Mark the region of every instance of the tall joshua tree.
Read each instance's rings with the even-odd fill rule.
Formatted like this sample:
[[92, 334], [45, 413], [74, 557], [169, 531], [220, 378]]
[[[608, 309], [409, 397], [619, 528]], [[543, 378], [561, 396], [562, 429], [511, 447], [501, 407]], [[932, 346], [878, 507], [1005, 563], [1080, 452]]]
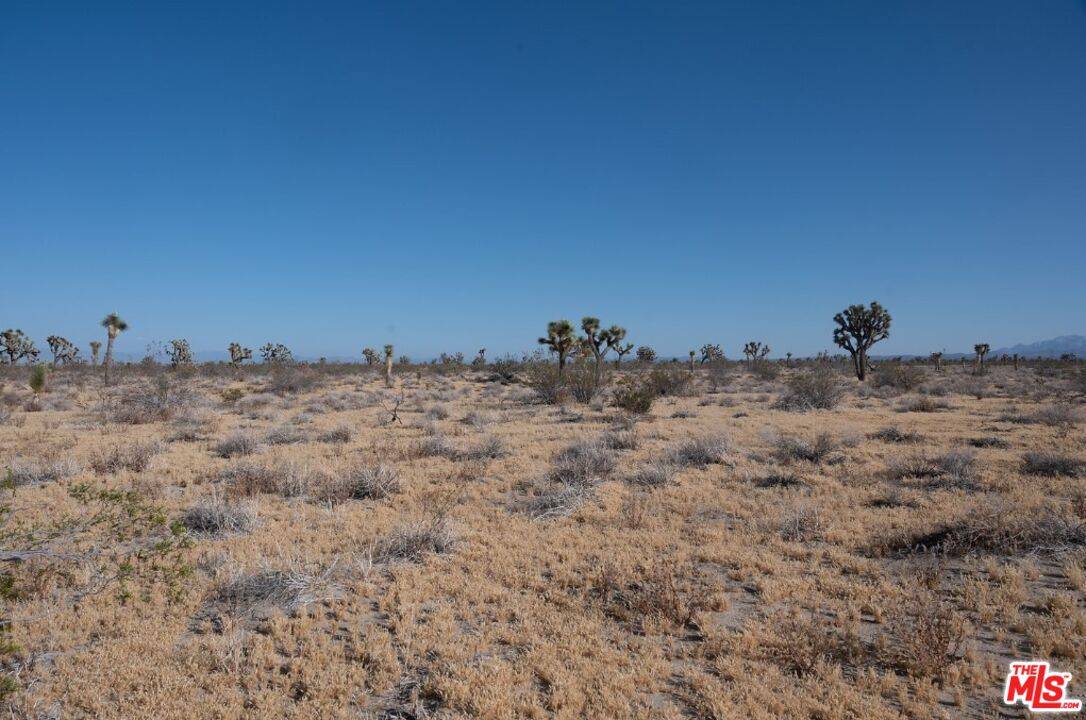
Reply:
[[547, 337], [542, 337], [538, 339], [539, 344], [550, 347], [558, 356], [558, 367], [559, 377], [563, 374], [566, 361], [577, 345], [577, 341], [572, 323], [567, 320], [549, 321], [547, 328]]
[[868, 352], [875, 343], [888, 337], [891, 320], [890, 314], [878, 303], [873, 301], [867, 308], [860, 304], [850, 306], [834, 316], [834, 321], [838, 326], [833, 331], [833, 341], [851, 354], [855, 372], [860, 382], [865, 380], [868, 367]]
[[990, 345], [987, 343], [979, 343], [974, 345], [975, 355], [975, 365], [977, 370], [979, 371], [984, 362], [984, 358], [990, 352]]
[[28, 363], [35, 361], [40, 353], [34, 345], [34, 342], [19, 329], [8, 329], [0, 333], [0, 351], [7, 355], [9, 364], [14, 365], [26, 357]]
[[114, 312], [106, 316], [100, 323], [107, 330], [107, 341], [106, 350], [103, 362], [105, 384], [110, 384], [110, 371], [112, 363], [114, 342], [118, 334], [128, 329], [128, 324]]
[[623, 357], [633, 351], [635, 347], [633, 343], [619, 343], [614, 346], [614, 350], [616, 354], [616, 359], [615, 363], [616, 367], [621, 367], [621, 362]]
[[230, 357], [230, 362], [234, 367], [238, 367], [243, 364], [245, 360], [252, 360], [252, 350], [244, 347], [237, 342], [233, 342], [228, 346], [228, 350]]
[[701, 364], [717, 362], [725, 359], [725, 355], [719, 344], [713, 344], [707, 343], [702, 346], [700, 350], [701, 355], [700, 360]]
[[613, 325], [609, 328], [601, 330], [599, 319], [594, 317], [584, 317], [581, 324], [582, 330], [586, 335], [580, 339], [581, 346], [595, 359], [594, 380], [596, 387], [600, 386], [604, 359], [611, 349], [625, 338], [627, 331], [619, 326]]
[[90, 341], [89, 346], [91, 350], [92, 362], [92, 366], [98, 366], [99, 355], [101, 344], [99, 341]]
[[53, 356], [52, 367], [56, 368], [58, 364], [68, 364], [76, 361], [79, 351], [79, 349], [69, 341], [61, 336], [51, 335], [46, 341]]
[[384, 346], [385, 364], [385, 381], [386, 387], [392, 387], [393, 357], [394, 348], [392, 344], [387, 344]]
[[751, 367], [758, 361], [763, 360], [770, 353], [770, 347], [766, 344], [756, 341], [751, 341], [746, 343], [743, 350], [744, 354], [747, 358], [748, 363]]

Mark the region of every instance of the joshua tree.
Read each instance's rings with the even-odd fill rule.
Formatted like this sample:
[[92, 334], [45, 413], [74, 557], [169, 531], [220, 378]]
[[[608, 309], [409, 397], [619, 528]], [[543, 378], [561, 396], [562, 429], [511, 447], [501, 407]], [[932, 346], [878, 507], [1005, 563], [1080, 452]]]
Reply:
[[792, 363], [792, 361], [793, 353], [791, 352], [786, 352], [786, 362], [790, 367]]
[[616, 367], [621, 367], [621, 362], [623, 357], [633, 351], [635, 347], [633, 343], [620, 344], [622, 343], [614, 345], [614, 350], [616, 354], [616, 359], [615, 363]]
[[362, 350], [362, 355], [367, 365], [374, 365], [379, 363], [380, 359], [376, 351], [371, 348], [367, 347]]
[[719, 344], [707, 344], [702, 345], [700, 351], [701, 355], [700, 360], [701, 364], [723, 361], [725, 359], [725, 355]]
[[8, 356], [8, 364], [15, 365], [22, 359], [26, 358], [28, 363], [35, 361], [39, 354], [32, 340], [24, 335], [20, 329], [9, 329], [0, 334], [0, 351]]
[[1018, 353], [1013, 354], [1013, 359], [1014, 369], [1017, 371], [1019, 368], [1020, 357]]
[[47, 338], [47, 343], [53, 356], [52, 367], [56, 368], [58, 364], [68, 364], [76, 361], [79, 351], [79, 349], [66, 339], [60, 336], [52, 335]]
[[285, 364], [293, 361], [292, 352], [284, 345], [280, 343], [274, 344], [270, 342], [259, 348], [265, 363], [276, 364]]
[[770, 347], [766, 344], [756, 341], [751, 341], [745, 344], [743, 352], [747, 359], [749, 365], [753, 366], [756, 361], [762, 360], [770, 353]]
[[92, 366], [98, 366], [99, 355], [101, 344], [99, 341], [90, 341], [89, 345], [91, 350], [92, 360]]
[[613, 347], [625, 339], [626, 333], [625, 329], [615, 325], [601, 331], [599, 319], [594, 317], [584, 317], [581, 324], [582, 330], [586, 335], [580, 339], [581, 348], [589, 353], [595, 360], [594, 377], [595, 386], [599, 387], [601, 380], [604, 359]]
[[471, 363], [473, 367], [483, 367], [486, 365], [486, 361], [485, 354], [486, 350], [485, 348], [481, 348], [476, 356]]
[[558, 355], [558, 367], [559, 377], [563, 374], [567, 359], [577, 346], [577, 341], [572, 324], [567, 320], [559, 320], [548, 323], [547, 330], [547, 337], [542, 337], [538, 339], [539, 344], [550, 347], [552, 351]]
[[114, 312], [109, 314], [101, 321], [101, 325], [107, 330], [107, 340], [105, 356], [103, 363], [105, 384], [110, 384], [110, 370], [112, 365], [114, 341], [119, 333], [128, 330], [128, 324]]
[[929, 357], [929, 359], [937, 368], [941, 367], [944, 352], [932, 352]]
[[861, 304], [850, 306], [833, 317], [838, 326], [833, 333], [833, 341], [851, 354], [855, 372], [860, 381], [864, 381], [869, 366], [868, 353], [873, 344], [888, 337], [891, 320], [890, 314], [879, 303], [872, 301], [867, 309]]
[[236, 342], [231, 342], [228, 348], [231, 363], [234, 367], [238, 367], [242, 365], [244, 361], [252, 359], [252, 350], [244, 347]]
[[175, 339], [170, 342], [170, 346], [166, 352], [170, 359], [172, 366], [176, 368], [183, 365], [191, 365], [193, 361], [193, 355], [188, 341], [184, 339]]
[[689, 369], [692, 374], [695, 370], [695, 364], [696, 352], [693, 350], [689, 350]]
[[644, 364], [650, 364], [655, 362], [656, 358], [656, 354], [654, 349], [648, 346], [638, 346], [636, 353], [637, 361]]
[[392, 344], [387, 344], [384, 346], [385, 364], [385, 381], [386, 387], [392, 387], [393, 355], [394, 350]]
[[979, 372], [984, 361], [985, 356], [990, 352], [990, 345], [987, 343], [979, 343], [974, 345], [975, 355], [975, 366], [978, 372]]

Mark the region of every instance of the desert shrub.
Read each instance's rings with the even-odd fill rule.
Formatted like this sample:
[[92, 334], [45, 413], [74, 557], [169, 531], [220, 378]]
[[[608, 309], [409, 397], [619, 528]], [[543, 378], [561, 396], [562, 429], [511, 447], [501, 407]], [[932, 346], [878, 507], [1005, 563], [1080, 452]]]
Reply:
[[524, 509], [534, 520], [545, 520], [568, 516], [574, 512], [584, 504], [591, 495], [591, 488], [587, 487], [563, 485], [559, 484], [542, 490], [528, 499], [524, 505]]
[[634, 429], [630, 428], [613, 428], [604, 434], [601, 438], [601, 442], [604, 446], [614, 450], [633, 450], [637, 448], [639, 443], [638, 435]]
[[817, 409], [832, 409], [838, 405], [844, 394], [839, 374], [828, 364], [820, 364], [812, 369], [797, 373], [788, 379], [786, 389], [776, 403], [778, 409], [797, 411], [805, 411]]
[[626, 378], [615, 388], [612, 394], [612, 401], [614, 405], [628, 412], [638, 414], [648, 414], [658, 393], [655, 384], [650, 380]]
[[909, 412], [930, 413], [939, 411], [949, 409], [950, 405], [945, 401], [940, 399], [936, 399], [929, 396], [922, 395], [907, 399], [897, 406], [896, 411], [902, 413]]
[[261, 494], [276, 494], [286, 497], [303, 497], [327, 486], [329, 477], [308, 464], [291, 461], [279, 463], [274, 466], [246, 461], [242, 461], [222, 470], [219, 475], [220, 480], [226, 483], [228, 497], [249, 497]]
[[182, 522], [187, 529], [194, 534], [215, 537], [230, 534], [249, 533], [256, 524], [256, 515], [251, 505], [214, 497], [200, 502], [187, 510], [182, 517]]
[[817, 464], [821, 463], [832, 453], [839, 449], [840, 443], [828, 433], [820, 433], [813, 439], [807, 439], [795, 436], [781, 435], [776, 436], [771, 440], [778, 459], [785, 461], [801, 460]]
[[607, 477], [616, 469], [616, 457], [614, 451], [599, 442], [579, 442], [568, 447], [558, 454], [550, 473], [550, 479], [568, 485], [585, 487], [590, 486]]
[[775, 380], [780, 376], [781, 372], [780, 367], [774, 362], [764, 360], [760, 360], [753, 363], [750, 368], [751, 373], [759, 380], [766, 382]]
[[296, 428], [288, 426], [281, 426], [270, 430], [265, 435], [264, 442], [270, 445], [286, 445], [306, 442], [306, 437], [304, 433]]
[[661, 563], [648, 567], [638, 568], [630, 573], [623, 572], [612, 564], [605, 565], [592, 580], [588, 590], [591, 597], [599, 603], [607, 616], [619, 622], [632, 624], [644, 631], [656, 623], [680, 627], [692, 625], [698, 612], [710, 606], [708, 600], [700, 589], [689, 587], [697, 574], [694, 568]]
[[879, 364], [876, 368], [871, 381], [874, 387], [884, 388], [888, 387], [905, 392], [917, 390], [925, 380], [925, 373], [919, 366], [898, 362], [888, 362]]
[[673, 465], [681, 467], [702, 467], [712, 464], [722, 463], [727, 460], [730, 452], [730, 441], [726, 436], [717, 435], [690, 439], [671, 449], [666, 455], [666, 461]]
[[910, 455], [895, 462], [888, 469], [888, 475], [893, 479], [918, 479], [928, 481], [928, 486], [957, 487], [972, 488], [975, 471], [975, 454], [970, 450], [958, 450], [932, 457], [920, 454]]
[[31, 461], [16, 457], [9, 464], [5, 474], [8, 481], [15, 487], [61, 481], [78, 474], [81, 470], [80, 466], [71, 458], [53, 461]]
[[1037, 422], [1053, 428], [1063, 434], [1069, 433], [1082, 419], [1081, 411], [1068, 403], [1059, 403], [1040, 409], [1035, 413], [1034, 418]]
[[313, 569], [293, 564], [285, 570], [266, 568], [253, 572], [236, 574], [218, 585], [205, 599], [200, 616], [217, 619], [224, 615], [239, 617], [264, 615], [274, 611], [294, 612], [311, 604], [340, 597], [343, 591], [333, 579], [333, 568]]
[[984, 449], [988, 448], [1001, 449], [1006, 449], [1011, 446], [1007, 441], [997, 437], [988, 436], [986, 437], [968, 439], [968, 443], [971, 447]]
[[578, 361], [570, 364], [566, 369], [565, 382], [566, 388], [572, 397], [578, 402], [585, 404], [590, 404], [607, 384], [609, 375], [606, 371], [601, 373], [599, 383], [596, 382], [595, 370], [592, 364], [586, 361]]
[[399, 561], [422, 562], [427, 555], [447, 553], [456, 543], [456, 535], [446, 517], [440, 516], [431, 520], [399, 526], [377, 542], [374, 554], [375, 558], [383, 562]]
[[766, 636], [759, 637], [758, 646], [765, 659], [780, 667], [784, 672], [803, 678], [814, 675], [822, 665], [840, 663], [850, 656], [852, 643], [840, 629], [826, 618], [812, 612], [802, 612], [794, 609], [790, 611], [780, 610], [770, 615], [765, 626]]
[[675, 472], [675, 466], [665, 461], [652, 461], [644, 464], [626, 479], [628, 483], [641, 487], [661, 487], [673, 483]]
[[444, 457], [450, 459], [456, 459], [458, 454], [456, 448], [449, 442], [445, 436], [439, 433], [435, 433], [423, 439], [418, 442], [415, 447], [414, 452], [415, 457], [423, 458], [430, 457]]
[[450, 416], [448, 409], [443, 405], [438, 404], [429, 407], [426, 412], [426, 417], [430, 420], [439, 421], [448, 419]]
[[559, 374], [557, 367], [553, 364], [540, 362], [525, 363], [522, 375], [524, 384], [533, 392], [538, 400], [547, 404], [559, 404], [563, 402], [567, 393], [562, 378]]
[[231, 458], [250, 455], [256, 452], [260, 446], [258, 440], [249, 434], [242, 432], [235, 432], [219, 441], [214, 447], [214, 451], [217, 456], [224, 458]]
[[782, 513], [778, 526], [778, 531], [782, 539], [787, 541], [804, 542], [811, 542], [824, 540], [829, 524], [827, 517], [816, 505], [804, 502], [793, 507]]
[[319, 441], [327, 443], [335, 443], [342, 444], [349, 443], [353, 437], [354, 431], [350, 426], [344, 425], [339, 425], [323, 433], [319, 437]]
[[494, 360], [490, 367], [498, 380], [503, 384], [507, 384], [513, 382], [516, 378], [516, 374], [522, 363], [512, 356], [507, 354]]
[[472, 410], [463, 418], [462, 422], [471, 426], [477, 430], [482, 430], [494, 424], [497, 420], [493, 413], [482, 412], [477, 410]]
[[885, 442], [902, 444], [920, 442], [923, 438], [919, 434], [906, 432], [902, 431], [895, 427], [892, 426], [883, 428], [869, 434], [869, 438]]
[[163, 445], [155, 440], [148, 442], [139, 442], [98, 450], [93, 453], [90, 460], [90, 467], [98, 474], [109, 474], [124, 470], [136, 472], [141, 472], [147, 469], [155, 455], [163, 451]]
[[1023, 457], [1023, 472], [1030, 475], [1051, 476], [1063, 476], [1073, 478], [1086, 476], [1086, 461], [1081, 460], [1064, 454], [1053, 452], [1028, 452]]
[[458, 458], [472, 461], [491, 460], [505, 457], [508, 453], [507, 447], [500, 437], [494, 436], [488, 436], [481, 441], [479, 445], [472, 447], [461, 453], [459, 453]]
[[220, 395], [225, 404], [232, 405], [245, 396], [245, 392], [244, 389], [237, 387], [231, 387], [223, 390]]
[[166, 375], [161, 375], [152, 383], [142, 383], [127, 389], [118, 397], [106, 403], [108, 418], [114, 422], [126, 424], [143, 424], [173, 419], [191, 410], [198, 404], [198, 397], [183, 384], [171, 383]]
[[382, 463], [358, 465], [349, 469], [347, 473], [352, 492], [352, 497], [359, 499], [382, 499], [399, 492], [400, 488], [399, 474], [394, 467]]
[[290, 364], [274, 364], [267, 383], [267, 391], [279, 395], [305, 393], [315, 388], [319, 381], [317, 374], [309, 368]]
[[648, 382], [653, 388], [657, 396], [677, 396], [689, 394], [692, 384], [692, 375], [688, 370], [676, 364], [654, 366], [648, 377]]

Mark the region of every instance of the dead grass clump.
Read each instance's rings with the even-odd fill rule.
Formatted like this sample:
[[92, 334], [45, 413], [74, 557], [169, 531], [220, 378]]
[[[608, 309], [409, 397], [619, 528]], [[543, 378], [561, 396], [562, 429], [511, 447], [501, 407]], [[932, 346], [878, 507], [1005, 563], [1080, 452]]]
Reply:
[[458, 454], [456, 458], [465, 460], [474, 461], [490, 460], [499, 459], [506, 456], [509, 452], [504, 441], [500, 437], [494, 436], [488, 436], [481, 441], [479, 445], [470, 448]]
[[981, 501], [956, 521], [944, 524], [931, 531], [905, 534], [876, 544], [872, 549], [878, 555], [902, 553], [931, 553], [957, 557], [979, 554], [995, 554], [1011, 556], [1026, 553], [1048, 553], [1059, 552], [1086, 544], [1086, 523], [1064, 507], [1051, 503], [1033, 500], [1021, 501], [1010, 498], [999, 498], [994, 500]]
[[570, 515], [582, 506], [592, 495], [592, 487], [566, 486], [560, 484], [542, 490], [537, 494], [529, 498], [524, 504], [524, 511], [535, 520], [544, 520], [553, 519]]
[[643, 631], [657, 625], [684, 627], [695, 626], [697, 613], [709, 607], [702, 592], [689, 587], [690, 579], [697, 575], [693, 567], [678, 567], [673, 564], [660, 563], [646, 568], [640, 568], [630, 573], [625, 573], [612, 564], [605, 565], [592, 580], [588, 592], [602, 607], [604, 614], [617, 621], [633, 625]]
[[794, 473], [772, 473], [756, 481], [757, 487], [764, 488], [782, 488], [807, 487], [807, 482]]
[[762, 626], [753, 630], [755, 637], [753, 641], [765, 658], [789, 674], [802, 678], [817, 674], [822, 666], [835, 666], [849, 661], [859, 654], [859, 641], [836, 625], [832, 619], [809, 611], [793, 610], [789, 611], [778, 611], [770, 616]]
[[639, 439], [635, 430], [631, 429], [619, 429], [615, 428], [605, 433], [601, 438], [601, 442], [604, 446], [616, 451], [629, 450], [635, 450], [639, 444]]
[[164, 450], [163, 445], [157, 441], [139, 442], [96, 451], [91, 457], [90, 466], [98, 474], [110, 474], [125, 470], [136, 472], [141, 472], [147, 469], [155, 456]]
[[773, 437], [771, 441], [778, 459], [785, 462], [800, 460], [816, 464], [820, 464], [840, 448], [840, 443], [828, 433], [819, 433], [814, 439], [810, 440], [795, 436], [780, 435]]
[[288, 498], [308, 496], [328, 485], [328, 477], [310, 465], [293, 461], [286, 461], [275, 466], [246, 462], [242, 462], [226, 469], [219, 475], [227, 484], [228, 495], [232, 497], [250, 497], [261, 494], [276, 494]]
[[550, 474], [550, 479], [568, 486], [588, 487], [594, 485], [611, 475], [616, 467], [616, 456], [614, 451], [599, 442], [580, 442], [566, 448], [556, 458]]
[[296, 428], [288, 426], [281, 426], [267, 431], [263, 441], [270, 445], [286, 445], [302, 443], [306, 441], [306, 435], [300, 430]]
[[787, 387], [774, 406], [778, 409], [803, 412], [820, 409], [831, 409], [837, 406], [845, 395], [838, 372], [825, 363], [807, 371], [798, 372], [787, 380]]
[[334, 580], [334, 564], [326, 568], [313, 570], [292, 564], [286, 569], [265, 568], [255, 572], [238, 574], [219, 584], [205, 600], [202, 614], [211, 617], [226, 615], [237, 617], [255, 617], [276, 611], [295, 612], [313, 603], [336, 599], [342, 595], [342, 589]]
[[77, 474], [83, 469], [72, 458], [47, 462], [26, 460], [17, 457], [8, 464], [6, 479], [16, 487], [62, 481]]
[[807, 502], [803, 502], [784, 512], [778, 524], [778, 532], [783, 540], [795, 542], [811, 542], [824, 540], [825, 534], [829, 527], [829, 523], [824, 513], [816, 506]]
[[980, 449], [1006, 449], [1010, 447], [1010, 443], [1000, 438], [991, 436], [974, 438], [968, 440], [968, 444], [972, 447]]
[[973, 487], [976, 455], [971, 451], [962, 449], [933, 457], [920, 454], [910, 455], [895, 462], [888, 469], [888, 476], [895, 480], [908, 479], [927, 480], [929, 486], [958, 487], [967, 488]]
[[422, 562], [429, 554], [441, 554], [449, 551], [456, 543], [456, 535], [445, 515], [427, 521], [403, 525], [393, 530], [376, 544], [374, 556], [378, 561], [385, 562], [403, 561], [408, 562]]
[[1072, 478], [1086, 477], [1086, 461], [1063, 454], [1054, 452], [1027, 452], [1023, 457], [1023, 472], [1030, 475], [1049, 476], [1062, 476]]
[[348, 475], [353, 497], [357, 499], [383, 499], [400, 491], [400, 476], [394, 467], [381, 463], [369, 465], [358, 465], [349, 469]]
[[966, 623], [964, 618], [944, 596], [940, 583], [931, 576], [922, 576], [918, 582], [910, 583], [908, 592], [903, 594], [896, 605], [888, 612], [886, 622], [886, 642], [883, 653], [885, 663], [913, 677], [929, 677], [942, 678], [963, 653], [966, 637]]
[[884, 442], [900, 444], [915, 443], [922, 441], [924, 437], [915, 433], [905, 432], [893, 426], [889, 426], [876, 431], [868, 435], [869, 439], [879, 440]]
[[725, 463], [728, 458], [731, 446], [729, 438], [723, 435], [717, 435], [691, 439], [670, 450], [666, 456], [667, 462], [680, 467], [704, 467], [711, 464]]
[[168, 420], [180, 416], [196, 407], [198, 397], [186, 386], [175, 383], [171, 384], [164, 374], [153, 383], [143, 383], [127, 389], [117, 398], [106, 405], [108, 417], [114, 422], [126, 424], [143, 424]]
[[354, 433], [353, 429], [346, 425], [340, 425], [323, 433], [319, 436], [319, 440], [326, 443], [343, 444], [349, 443], [353, 437]]
[[219, 537], [230, 534], [241, 534], [250, 532], [256, 524], [256, 513], [250, 504], [229, 501], [218, 497], [213, 497], [197, 504], [187, 510], [182, 517], [182, 522], [187, 529], [194, 534], [212, 537]]
[[458, 453], [456, 449], [447, 439], [443, 434], [435, 433], [418, 442], [414, 449], [414, 457], [420, 458], [435, 457], [444, 457], [450, 459], [456, 459]]
[[260, 446], [259, 442], [255, 437], [243, 432], [235, 432], [218, 442], [213, 449], [217, 456], [223, 458], [231, 458], [250, 455], [256, 452]]
[[625, 480], [630, 484], [641, 487], [662, 487], [670, 484], [674, 481], [675, 468], [672, 464], [660, 461], [654, 461], [643, 465]]

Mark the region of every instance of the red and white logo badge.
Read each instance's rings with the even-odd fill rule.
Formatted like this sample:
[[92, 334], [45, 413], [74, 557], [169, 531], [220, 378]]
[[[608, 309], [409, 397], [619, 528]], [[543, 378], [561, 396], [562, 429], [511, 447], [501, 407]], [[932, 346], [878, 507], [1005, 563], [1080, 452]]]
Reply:
[[1020, 703], [1033, 712], [1079, 712], [1082, 707], [1082, 700], [1067, 696], [1072, 674], [1052, 671], [1047, 661], [1011, 662], [1004, 690], [1004, 704], [1013, 705]]

